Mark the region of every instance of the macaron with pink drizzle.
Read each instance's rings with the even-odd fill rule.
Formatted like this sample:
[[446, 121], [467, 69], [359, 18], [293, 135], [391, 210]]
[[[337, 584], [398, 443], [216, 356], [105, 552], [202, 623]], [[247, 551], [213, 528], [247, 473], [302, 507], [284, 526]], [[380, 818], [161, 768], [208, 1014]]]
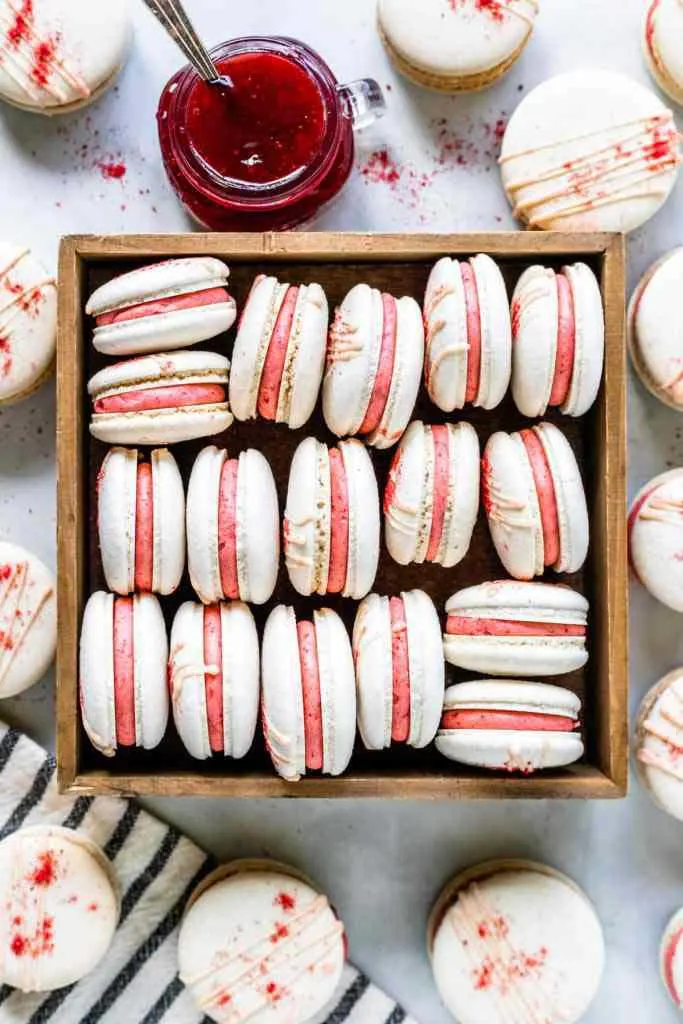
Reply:
[[565, 414], [576, 417], [584, 415], [596, 401], [601, 381], [604, 362], [605, 340], [604, 310], [599, 285], [594, 273], [585, 263], [564, 266], [560, 271], [536, 265], [527, 269], [519, 279], [512, 298], [512, 395], [519, 411], [530, 418], [542, 417], [549, 407], [558, 408]]
[[489, 256], [481, 254], [464, 261], [444, 257], [438, 261], [430, 273], [424, 300], [424, 320], [426, 333], [425, 382], [431, 400], [445, 413], [464, 408], [467, 403], [487, 410], [494, 408], [503, 400], [509, 386], [512, 361], [512, 338], [509, 303], [505, 282], [498, 266]]
[[57, 643], [57, 584], [53, 573], [35, 554], [20, 546], [7, 542], [0, 542], [0, 699], [20, 694], [41, 680], [54, 660]]
[[441, 720], [436, 742], [437, 750], [450, 760], [487, 769], [527, 774], [544, 769], [563, 767], [579, 760], [584, 752], [579, 719], [581, 701], [572, 691], [551, 684], [504, 679], [483, 679], [455, 684], [446, 689]]
[[174, 352], [143, 356], [108, 366], [96, 373], [88, 382], [88, 392], [94, 405], [89, 431], [98, 440], [113, 444], [160, 444], [175, 443], [221, 433], [232, 424], [233, 418], [227, 400], [227, 392], [230, 364], [227, 358], [216, 353], [193, 350], [180, 350]]
[[262, 722], [266, 744], [277, 773], [287, 781], [295, 782], [311, 771], [337, 777], [346, 770], [352, 755], [356, 730], [356, 696], [353, 659], [350, 640], [344, 623], [336, 612], [325, 608], [313, 611], [311, 619], [297, 621], [293, 607], [278, 605], [271, 612], [265, 626], [262, 647]]
[[[633, 367], [644, 386], [661, 402], [679, 412], [683, 412], [683, 324], [679, 315], [681, 295], [683, 291], [683, 246], [664, 255], [651, 266], [640, 281], [631, 299], [628, 310], [627, 337]], [[683, 15], [683, 2], [680, 9]]]
[[656, 476], [639, 491], [632, 504], [628, 520], [629, 554], [631, 567], [637, 579], [659, 602], [676, 611], [683, 612], [683, 468], [677, 468]]
[[230, 387], [230, 402], [236, 418], [241, 421], [259, 418], [285, 424], [293, 430], [303, 426], [311, 416], [316, 404], [324, 371], [327, 329], [329, 317], [327, 298], [320, 284], [298, 285], [283, 284], [275, 277], [260, 275], [254, 281], [241, 316], [232, 356], [232, 369]]
[[34, 255], [29, 247], [0, 242], [0, 408], [22, 400], [38, 389], [53, 372], [55, 357], [57, 329], [57, 288], [55, 278]]
[[683, 821], [683, 763], [680, 758], [683, 747], [683, 668], [677, 668], [666, 675], [651, 688], [642, 700], [635, 722], [633, 748], [638, 778], [655, 804], [663, 811], [678, 820]]
[[112, 279], [93, 292], [86, 305], [86, 313], [95, 318], [93, 345], [98, 352], [115, 357], [184, 348], [212, 338], [228, 330], [236, 320], [236, 302], [227, 290], [229, 267], [214, 257], [193, 257], [164, 261], [134, 270]]
[[442, 708], [445, 683], [445, 670], [439, 621], [435, 606], [427, 594], [418, 589], [390, 597], [371, 594], [358, 607], [353, 632], [353, 649], [358, 699], [358, 727], [367, 750], [381, 750], [400, 742], [420, 749], [432, 742], [437, 731]]
[[205, 605], [190, 601], [182, 604], [175, 615], [171, 629], [168, 677], [174, 723], [180, 737], [191, 757], [204, 760], [216, 754], [237, 759], [244, 757], [251, 748], [258, 718], [260, 686], [259, 642], [253, 614], [246, 604], [236, 601]]
[[117, 597], [113, 594], [100, 591], [91, 595], [84, 610], [80, 638], [79, 683], [82, 722], [86, 734], [94, 747], [106, 757], [113, 757], [119, 748], [140, 748], [150, 750], [158, 746], [165, 734], [169, 710], [169, 695], [167, 681], [168, 643], [165, 622], [159, 601], [154, 594], [143, 593], [128, 597]]
[[677, 104], [683, 105], [683, 52], [680, 42], [683, 37], [683, 4], [678, 0], [650, 0], [644, 24], [644, 52], [649, 70], [659, 87]]
[[660, 975], [667, 992], [677, 1009], [683, 1010], [683, 910], [678, 910], [668, 923], [661, 940], [659, 957], [660, 967]]

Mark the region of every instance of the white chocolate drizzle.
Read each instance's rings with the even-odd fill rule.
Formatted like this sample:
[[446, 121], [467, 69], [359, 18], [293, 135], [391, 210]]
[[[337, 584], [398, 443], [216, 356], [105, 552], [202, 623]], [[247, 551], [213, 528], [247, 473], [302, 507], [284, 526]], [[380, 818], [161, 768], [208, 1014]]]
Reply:
[[[0, 583], [0, 688], [6, 678], [16, 655], [20, 651], [45, 604], [53, 594], [53, 589], [49, 586], [41, 590], [36, 600], [28, 599], [27, 588], [36, 585], [30, 579], [30, 569], [27, 560], [11, 566], [5, 580]], [[27, 600], [22, 604], [26, 596]]]
[[[0, 0], [0, 65], [11, 80], [25, 92], [32, 102], [40, 106], [48, 106], [51, 100], [58, 104], [67, 104], [77, 98], [87, 99], [92, 93], [86, 81], [57, 54], [60, 36], [42, 37], [36, 31], [32, 4], [24, 2], [21, 6], [16, 0]], [[44, 47], [49, 57], [41, 57], [41, 51]], [[14, 30], [16, 37], [11, 36]]]
[[660, 698], [659, 715], [662, 722], [648, 716], [642, 724], [643, 731], [661, 742], [665, 749], [661, 753], [642, 747], [637, 751], [637, 758], [643, 764], [683, 782], [683, 677], [678, 677]]
[[10, 276], [12, 272], [29, 254], [30, 249], [18, 250], [8, 264], [0, 268], [0, 294], [7, 292], [7, 298], [4, 302], [0, 296], [0, 338], [9, 338], [12, 321], [22, 312], [26, 311], [31, 297], [35, 294], [42, 296], [44, 287], [56, 284], [54, 278], [50, 277], [41, 278], [25, 286], [17, 287], [11, 286]]
[[363, 352], [363, 345], [355, 339], [359, 330], [345, 321], [339, 309], [335, 313], [334, 320], [329, 332], [327, 356], [327, 373], [331, 370], [336, 362], [348, 362], [358, 357]]
[[645, 521], [654, 521], [679, 528], [683, 527], [683, 499], [661, 498], [653, 497], [641, 510], [638, 518]]

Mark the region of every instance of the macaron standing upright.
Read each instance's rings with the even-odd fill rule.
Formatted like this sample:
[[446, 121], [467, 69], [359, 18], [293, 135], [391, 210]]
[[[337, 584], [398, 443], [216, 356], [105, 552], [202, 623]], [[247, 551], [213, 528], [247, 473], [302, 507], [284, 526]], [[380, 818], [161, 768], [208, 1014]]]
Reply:
[[593, 271], [585, 263], [577, 262], [558, 271], [537, 265], [528, 268], [519, 279], [512, 300], [513, 355], [512, 394], [518, 409], [523, 415], [533, 418], [544, 416], [549, 407], [557, 407], [565, 414], [576, 417], [584, 415], [595, 402], [601, 384], [605, 349], [605, 319], [600, 287]]
[[642, 700], [635, 722], [633, 747], [638, 777], [653, 801], [662, 811], [683, 822], [683, 766], [680, 755], [683, 744], [683, 668], [677, 668], [666, 675], [651, 688]]
[[38, 557], [24, 548], [8, 542], [0, 542], [0, 699], [14, 696], [27, 690], [44, 676], [54, 659], [57, 643], [57, 618], [56, 581], [53, 574]]
[[311, 620], [298, 621], [293, 608], [278, 604], [270, 614], [264, 630], [262, 646], [262, 722], [266, 745], [278, 775], [293, 783], [309, 772], [320, 771], [327, 775], [338, 776], [346, 770], [352, 755], [356, 729], [356, 697], [353, 659], [349, 637], [341, 618], [331, 609], [314, 610]]
[[365, 746], [369, 750], [385, 749], [396, 743], [405, 743], [416, 748], [423, 748], [432, 742], [437, 731], [443, 702], [445, 671], [438, 614], [429, 596], [419, 589], [390, 597], [371, 594], [359, 605], [353, 629], [353, 645], [358, 703], [358, 727]]
[[374, 582], [379, 561], [380, 521], [378, 488], [372, 461], [364, 444], [351, 438], [331, 448], [311, 437], [302, 441], [296, 450], [291, 464], [283, 526], [285, 559], [290, 580], [297, 592], [305, 596], [316, 594], [338, 594], [358, 600], [368, 593]]
[[394, 456], [384, 495], [385, 540], [390, 556], [400, 564], [432, 562], [450, 568], [459, 563], [468, 552], [479, 509], [480, 485], [480, 449], [477, 435], [470, 423], [427, 425], [415, 420], [408, 428]]
[[531, 37], [539, 7], [538, 0], [423, 0], [418, 4], [409, 0], [379, 0], [378, 11], [379, 32], [386, 50], [397, 69], [416, 84], [438, 91], [453, 93], [483, 89], [491, 85], [507, 72], [518, 59]]
[[427, 390], [432, 401], [445, 412], [463, 408], [468, 404], [492, 410], [503, 400], [509, 386], [512, 362], [512, 336], [509, 304], [505, 282], [498, 266], [488, 255], [481, 254], [462, 261], [443, 256], [430, 272], [424, 300], [424, 316], [426, 343], [424, 376]]
[[503, 140], [500, 162], [503, 181], [515, 217], [530, 229], [629, 232], [645, 223], [661, 208], [676, 184], [680, 160], [678, 131], [672, 113], [653, 92], [626, 76], [605, 70], [583, 69], [552, 77], [527, 94], [510, 118]]
[[185, 601], [176, 612], [171, 630], [168, 678], [174, 722], [179, 735], [189, 753], [197, 759], [205, 759], [216, 753], [236, 759], [244, 757], [252, 746], [258, 717], [260, 687], [258, 634], [252, 612], [245, 603], [234, 601], [208, 605]]
[[187, 491], [187, 537], [188, 567], [191, 584], [205, 605], [232, 598], [261, 605], [272, 596], [278, 575], [280, 546], [278, 501], [275, 483], [270, 465], [260, 451], [249, 449], [230, 460], [227, 450], [209, 446], [201, 451], [194, 463]]
[[483, 500], [492, 539], [501, 560], [509, 574], [519, 580], [531, 580], [549, 567], [560, 573], [574, 573], [582, 567], [587, 556], [589, 541], [589, 520], [585, 493], [580, 471], [572, 448], [563, 433], [551, 423], [542, 423], [531, 428], [510, 434], [498, 432], [491, 436], [485, 450], [482, 463], [482, 482]]
[[680, 316], [680, 302], [683, 289], [683, 246], [668, 253], [652, 265], [642, 278], [631, 299], [628, 311], [628, 343], [633, 367], [644, 386], [661, 402], [679, 412], [683, 411], [683, 326]]
[[675, 611], [683, 612], [683, 468], [677, 468], [656, 476], [643, 487], [635, 497], [629, 513], [628, 526], [630, 564], [637, 578], [653, 597]]
[[22, 400], [34, 392], [52, 373], [55, 357], [57, 326], [57, 292], [55, 279], [28, 248], [0, 241], [0, 407]]
[[137, 269], [111, 279], [92, 293], [86, 305], [86, 313], [95, 318], [93, 344], [96, 350], [106, 355], [117, 357], [183, 348], [212, 338], [228, 330], [236, 319], [236, 303], [227, 290], [229, 267], [214, 257], [193, 257], [168, 260]]
[[659, 87], [677, 104], [683, 105], [683, 52], [679, 41], [683, 38], [683, 7], [678, 0], [649, 0], [644, 26], [644, 53], [649, 70]]
[[350, 290], [337, 310], [329, 334], [326, 371], [323, 383], [323, 414], [328, 427], [335, 436], [361, 435], [368, 444], [381, 449], [392, 447], [405, 431], [415, 406], [424, 363], [424, 326], [418, 304], [410, 297], [396, 298], [366, 284], [358, 284]]
[[292, 430], [303, 426], [311, 416], [317, 401], [324, 369], [327, 331], [329, 316], [327, 298], [320, 284], [290, 285], [270, 276], [258, 275], [254, 281], [241, 317], [232, 355], [232, 370], [230, 388], [230, 402], [236, 418], [243, 422], [257, 417], [288, 425]]
[[127, 595], [136, 591], [148, 591], [165, 595], [173, 593], [179, 586], [185, 563], [185, 496], [181, 475], [174, 457], [167, 449], [154, 449], [147, 458], [135, 449], [115, 447], [108, 451], [100, 468], [97, 480], [97, 526], [102, 565], [107, 587], [116, 594]]

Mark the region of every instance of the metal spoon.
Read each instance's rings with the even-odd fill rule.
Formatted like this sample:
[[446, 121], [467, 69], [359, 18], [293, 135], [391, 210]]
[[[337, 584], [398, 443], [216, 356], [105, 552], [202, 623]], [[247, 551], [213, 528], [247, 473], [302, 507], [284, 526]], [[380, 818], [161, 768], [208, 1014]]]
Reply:
[[233, 83], [229, 76], [220, 74], [209, 54], [198, 36], [181, 0], [143, 0], [181, 50], [203, 80], [209, 84], [229, 88], [233, 87]]

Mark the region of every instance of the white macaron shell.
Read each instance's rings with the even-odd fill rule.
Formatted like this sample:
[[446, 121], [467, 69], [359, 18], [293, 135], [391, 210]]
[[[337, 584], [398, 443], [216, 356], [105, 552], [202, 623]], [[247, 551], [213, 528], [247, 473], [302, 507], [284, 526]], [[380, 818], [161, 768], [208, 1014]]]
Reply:
[[583, 416], [593, 405], [597, 397], [602, 379], [605, 351], [605, 316], [600, 288], [594, 273], [586, 264], [577, 263], [561, 268], [569, 282], [573, 296], [575, 327], [575, 343], [574, 364], [569, 392], [561, 409], [565, 414], [575, 417]]
[[113, 634], [114, 595], [100, 591], [92, 594], [85, 607], [80, 634], [79, 672], [80, 704], [84, 729], [94, 747], [105, 756], [113, 756], [117, 748], [114, 690], [114, 657]]
[[153, 591], [163, 595], [172, 594], [179, 586], [185, 566], [186, 543], [185, 520], [185, 492], [178, 465], [173, 455], [166, 449], [155, 449], [151, 454], [153, 489]]
[[136, 746], [149, 750], [158, 746], [165, 734], [169, 712], [169, 695], [167, 681], [168, 653], [168, 640], [164, 618], [159, 601], [153, 594], [135, 594], [133, 601], [133, 641], [136, 741]]
[[577, 720], [581, 709], [581, 702], [578, 696], [566, 688], [547, 683], [531, 682], [507, 679], [469, 681], [452, 685], [446, 690], [443, 705], [445, 711], [463, 709], [487, 709], [504, 710], [564, 716]]
[[97, 351], [110, 356], [119, 356], [184, 348], [213, 338], [217, 335], [229, 330], [236, 318], [236, 303], [231, 297], [224, 302], [167, 311], [95, 327], [93, 335], [93, 346]]
[[424, 314], [426, 329], [426, 385], [431, 399], [442, 411], [449, 412], [464, 407], [466, 398], [468, 343], [467, 315], [463, 280], [459, 261], [444, 256], [436, 264], [430, 274], [425, 295]]
[[323, 412], [326, 423], [331, 432], [340, 437], [357, 433], [361, 427], [369, 405], [378, 369], [382, 341], [383, 307], [381, 292], [364, 284], [358, 284], [351, 289], [336, 312], [329, 334], [326, 371], [323, 383]]
[[192, 257], [167, 260], [131, 271], [111, 279], [92, 293], [84, 309], [88, 315], [97, 316], [104, 313], [127, 308], [147, 302], [219, 287], [228, 288], [229, 267], [218, 259], [211, 257]]
[[137, 474], [138, 458], [137, 450], [115, 447], [109, 450], [103, 462], [98, 476], [97, 489], [97, 516], [99, 543], [103, 570], [107, 587], [116, 594], [127, 595], [135, 590], [135, 541]]
[[513, 353], [512, 394], [517, 407], [524, 416], [535, 418], [546, 412], [550, 400], [556, 365], [558, 332], [558, 292], [555, 272], [547, 267], [531, 266], [523, 273], [518, 282], [512, 299], [513, 317], [516, 328]]
[[659, 958], [660, 968], [660, 976], [668, 994], [678, 1009], [683, 1009], [683, 911], [678, 910], [668, 923], [661, 941]]
[[331, 530], [331, 505], [329, 455], [327, 446], [309, 436], [298, 446], [293, 457], [290, 472], [285, 512], [284, 531], [285, 560], [290, 579], [297, 592], [305, 596], [315, 593], [326, 594], [328, 578]]
[[347, 768], [352, 755], [356, 732], [356, 694], [354, 664], [350, 640], [345, 626], [338, 614], [330, 609], [315, 610], [313, 616], [316, 638], [320, 691], [323, 735], [323, 773], [338, 777]]
[[420, 308], [416, 301], [408, 296], [396, 300], [396, 344], [393, 371], [389, 393], [379, 426], [367, 438], [368, 443], [379, 449], [385, 449], [394, 445], [405, 431], [415, 406], [422, 376], [424, 361], [424, 327]]
[[648, 16], [645, 23], [644, 49], [649, 67], [660, 88], [677, 104], [683, 105], [683, 57], [680, 46], [680, 40], [683, 35], [683, 10], [679, 0], [648, 0]]
[[660, 809], [678, 820], [683, 821], [683, 774], [680, 761], [680, 751], [683, 744], [683, 731], [681, 727], [683, 703], [683, 670], [675, 669], [656, 683], [644, 697], [637, 716], [634, 734], [634, 746], [635, 762], [639, 778], [653, 800]]
[[649, 269], [632, 298], [629, 310], [629, 343], [635, 369], [646, 387], [665, 404], [679, 411], [683, 408], [683, 324], [679, 314], [681, 294], [683, 290], [683, 246], [668, 254]]
[[249, 449], [240, 453], [237, 486], [236, 531], [238, 584], [241, 599], [256, 604], [263, 604], [272, 596], [278, 575], [280, 546], [280, 525], [278, 499], [274, 478], [269, 464], [260, 451]]
[[503, 399], [509, 386], [512, 366], [512, 342], [510, 309], [505, 282], [497, 265], [488, 255], [480, 254], [473, 257], [470, 262], [474, 275], [478, 294], [481, 340], [480, 377], [478, 390], [474, 405], [489, 410], [498, 406]]
[[361, 602], [355, 618], [352, 641], [356, 674], [358, 727], [365, 747], [370, 750], [380, 750], [391, 746], [393, 705], [392, 636], [389, 598], [375, 594], [371, 594]]
[[27, 690], [43, 677], [54, 660], [57, 644], [57, 585], [54, 575], [37, 556], [17, 545], [7, 542], [0, 542], [0, 635], [4, 636], [0, 649], [0, 699], [15, 696]]
[[347, 573], [343, 596], [359, 600], [369, 592], [374, 582], [379, 560], [380, 538], [380, 511], [377, 481], [372, 461], [366, 447], [354, 438], [339, 443], [346, 475], [349, 511], [348, 532], [348, 552]]
[[582, 567], [587, 557], [589, 542], [589, 519], [584, 487], [577, 461], [571, 446], [562, 432], [551, 423], [542, 423], [533, 428], [542, 445], [550, 467], [556, 499], [560, 546], [560, 557], [553, 567], [556, 572], [576, 572]]
[[427, 553], [431, 525], [433, 498], [434, 452], [430, 430], [420, 421], [413, 421], [402, 439], [390, 472], [387, 489], [394, 488], [388, 508], [385, 491], [385, 542], [390, 555], [400, 566], [414, 562], [423, 563]]
[[324, 374], [329, 316], [328, 302], [324, 291], [320, 285], [314, 283], [307, 286], [300, 286], [283, 373], [277, 412], [277, 422], [286, 422], [291, 429], [298, 429], [308, 421], [315, 407]]
[[262, 645], [262, 723], [267, 746], [275, 768], [279, 775], [289, 781], [296, 781], [306, 773], [304, 718], [301, 666], [295, 612], [290, 606], [277, 605], [266, 620]]
[[631, 512], [630, 541], [630, 554], [631, 562], [639, 580], [656, 599], [674, 610], [683, 612], [683, 510], [683, 469], [674, 469], [654, 478], [637, 494], [632, 510], [646, 497], [634, 519]]
[[508, 572], [517, 579], [529, 580], [543, 572], [543, 537], [539, 504], [530, 464], [523, 443], [519, 436], [497, 432], [489, 439], [483, 456], [484, 486], [488, 502], [487, 515], [491, 536], [499, 557]]
[[188, 569], [192, 586], [202, 602], [208, 604], [224, 599], [220, 570], [218, 542], [218, 521], [221, 472], [228, 455], [227, 450], [208, 445], [198, 455], [193, 465], [188, 486], [186, 517]]
[[243, 310], [233, 349], [230, 382], [230, 403], [235, 416], [240, 422], [256, 418], [261, 377], [271, 338], [279, 312], [288, 290], [288, 284], [280, 284], [276, 278], [260, 275], [255, 279]]
[[18, 400], [30, 394], [51, 369], [55, 356], [57, 325], [57, 290], [54, 278], [26, 247], [0, 242], [0, 339], [2, 343], [0, 353], [0, 405]]
[[224, 755], [238, 759], [244, 757], [249, 751], [253, 742], [258, 719], [260, 696], [260, 658], [258, 633], [253, 615], [247, 604], [239, 601], [221, 603], [223, 700]]
[[216, 405], [202, 405], [147, 412], [94, 414], [90, 426], [90, 434], [100, 441], [115, 445], [124, 444], [140, 444], [145, 445], [172, 444], [221, 434], [231, 426], [233, 419], [226, 402]]
[[171, 691], [171, 702], [175, 727], [184, 745], [191, 756], [197, 759], [208, 759], [211, 755], [205, 681], [204, 636], [204, 606], [189, 601], [182, 604], [176, 613], [172, 625], [170, 641], [169, 680]]
[[175, 352], [150, 354], [108, 365], [91, 377], [88, 383], [88, 394], [94, 399], [133, 390], [138, 391], [170, 385], [195, 384], [220, 384], [227, 385], [230, 363], [226, 357], [214, 352], [191, 350], [180, 350]]
[[427, 594], [419, 590], [401, 593], [406, 623], [410, 680], [410, 728], [408, 745], [418, 748], [423, 748], [433, 741], [438, 729], [443, 705], [445, 685], [445, 668], [439, 619], [435, 606]]
[[447, 425], [449, 436], [449, 459], [450, 465], [448, 498], [444, 522], [442, 539], [436, 561], [446, 568], [454, 567], [465, 557], [468, 552], [478, 516], [480, 500], [480, 449], [478, 437], [472, 425], [466, 422]]

